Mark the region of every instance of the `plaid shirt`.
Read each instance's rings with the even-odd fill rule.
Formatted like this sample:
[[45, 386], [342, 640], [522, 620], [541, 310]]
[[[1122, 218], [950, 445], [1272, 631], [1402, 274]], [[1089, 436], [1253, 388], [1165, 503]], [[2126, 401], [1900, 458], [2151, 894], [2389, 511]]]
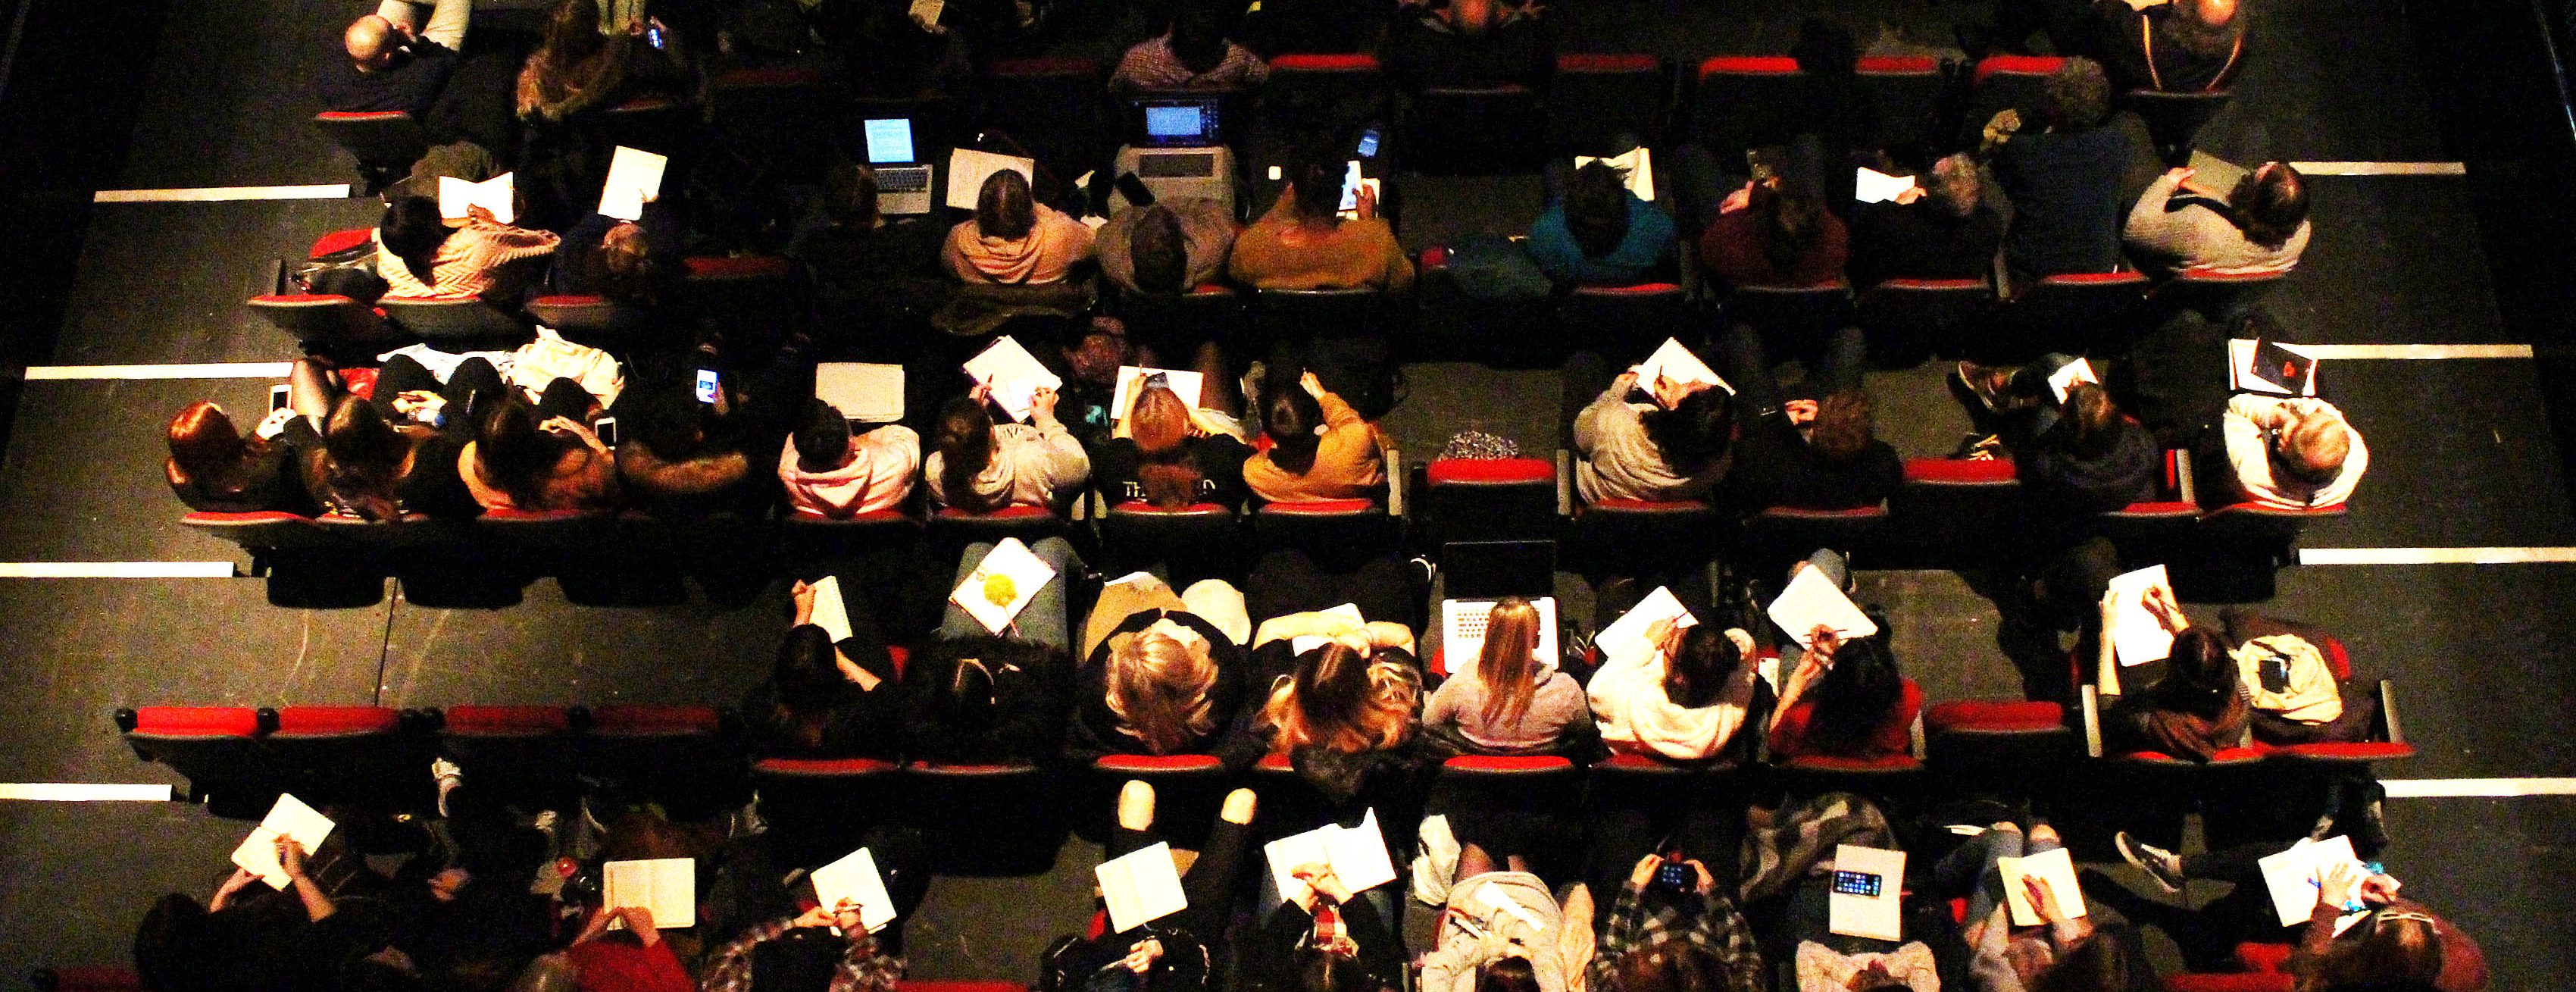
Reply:
[[1703, 896], [1674, 896], [1662, 893], [1651, 899], [1643, 898], [1639, 888], [1623, 885], [1591, 963], [1588, 988], [1607, 991], [1618, 988], [1615, 972], [1618, 961], [1631, 952], [1648, 949], [1672, 940], [1689, 941], [1707, 952], [1726, 969], [1726, 988], [1732, 992], [1766, 992], [1769, 984], [1758, 947], [1746, 921], [1731, 902], [1714, 893]]
[[[748, 992], [754, 985], [753, 963], [757, 945], [783, 935], [794, 927], [794, 918], [783, 918], [754, 926], [711, 955], [700, 985], [701, 992]], [[891, 992], [904, 971], [901, 960], [877, 954], [873, 940], [863, 934], [852, 933], [828, 987], [828, 992]]]

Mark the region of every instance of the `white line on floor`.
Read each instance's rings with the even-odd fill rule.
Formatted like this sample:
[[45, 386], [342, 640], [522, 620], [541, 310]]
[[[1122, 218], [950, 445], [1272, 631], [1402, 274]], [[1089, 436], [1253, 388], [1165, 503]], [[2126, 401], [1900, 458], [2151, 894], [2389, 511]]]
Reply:
[[172, 786], [164, 784], [46, 783], [0, 783], [0, 800], [71, 801], [126, 801], [167, 802], [174, 798]]
[[2427, 797], [2498, 797], [2576, 794], [2576, 778], [2493, 778], [2489, 779], [2413, 779], [2381, 780], [2388, 796], [2408, 798]]
[[2299, 563], [2305, 565], [2499, 564], [2559, 562], [2576, 562], [2576, 547], [2445, 547], [2437, 548], [2298, 548]]
[[294, 200], [348, 198], [351, 190], [350, 183], [334, 184], [158, 189], [100, 190], [94, 193], [94, 203], [239, 201], [246, 200]]
[[84, 380], [115, 379], [120, 380], [229, 378], [282, 379], [289, 375], [292, 362], [248, 362], [244, 363], [185, 363], [163, 364], [34, 366], [27, 367], [25, 378], [29, 380]]
[[2318, 161], [2289, 163], [2299, 172], [2311, 176], [2453, 176], [2465, 174], [2464, 162], [2384, 162]]
[[2476, 344], [2454, 345], [2406, 344], [2366, 344], [2362, 345], [2300, 345], [2316, 359], [2384, 359], [2407, 360], [2442, 359], [2528, 359], [2533, 357], [2533, 348], [2525, 344]]
[[235, 564], [228, 561], [153, 561], [123, 562], [104, 561], [100, 562], [0, 562], [0, 578], [231, 578], [235, 573]]

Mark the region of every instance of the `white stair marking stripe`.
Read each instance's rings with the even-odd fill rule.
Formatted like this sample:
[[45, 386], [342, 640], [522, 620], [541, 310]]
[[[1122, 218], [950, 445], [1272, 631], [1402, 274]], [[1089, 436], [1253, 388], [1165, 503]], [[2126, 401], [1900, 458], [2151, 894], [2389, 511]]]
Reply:
[[2316, 359], [2382, 359], [2405, 360], [2447, 359], [2529, 359], [2534, 357], [2532, 346], [2525, 344], [2475, 344], [2453, 345], [2409, 344], [2364, 344], [2360, 345], [2300, 345]]
[[2298, 550], [2299, 562], [2304, 565], [2492, 564], [2576, 562], [2576, 547], [2448, 547], [2444, 548], [2302, 548]]
[[230, 561], [162, 561], [108, 562], [0, 562], [0, 578], [229, 578], [234, 576], [236, 567]]
[[199, 202], [271, 200], [345, 199], [351, 195], [351, 184], [333, 184], [154, 189], [100, 190], [94, 193], [93, 203], [177, 202]]
[[246, 362], [242, 363], [184, 363], [162, 364], [29, 366], [26, 371], [26, 380], [118, 380], [235, 378], [282, 379], [288, 376], [292, 367], [291, 362]]
[[0, 800], [67, 801], [120, 801], [167, 802], [174, 798], [173, 787], [163, 784], [49, 783], [0, 783]]
[[2291, 162], [2291, 166], [2303, 174], [2313, 176], [2452, 176], [2465, 175], [2465, 164], [2459, 162], [2316, 161], [2312, 162]]
[[2445, 797], [2500, 797], [2554, 795], [2576, 795], [2576, 778], [2492, 778], [2488, 779], [2407, 779], [2381, 780], [2388, 796], [2395, 798]]

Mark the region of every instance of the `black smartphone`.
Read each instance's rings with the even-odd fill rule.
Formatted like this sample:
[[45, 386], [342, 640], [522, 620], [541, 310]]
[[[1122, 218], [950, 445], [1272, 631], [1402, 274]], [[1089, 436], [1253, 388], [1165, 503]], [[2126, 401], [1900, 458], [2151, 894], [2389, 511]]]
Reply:
[[1874, 898], [1880, 895], [1882, 890], [1882, 876], [1870, 873], [1836, 870], [1834, 875], [1832, 892]]
[[1126, 172], [1117, 176], [1114, 182], [1115, 187], [1128, 200], [1131, 205], [1139, 207], [1154, 204], [1155, 196], [1134, 172]]
[[593, 433], [598, 437], [602, 444], [613, 447], [619, 444], [617, 430], [618, 426], [616, 417], [601, 417], [593, 426]]
[[1364, 158], [1372, 158], [1378, 153], [1381, 137], [1379, 129], [1371, 128], [1363, 131], [1358, 142], [1356, 150], [1357, 155]]
[[696, 370], [695, 393], [698, 401], [704, 403], [713, 403], [717, 400], [719, 385], [719, 378], [716, 370], [701, 368]]
[[1686, 863], [1676, 860], [1668, 859], [1657, 869], [1653, 883], [1657, 887], [1677, 892], [1689, 892], [1696, 888], [1697, 880], [1696, 873], [1692, 867]]

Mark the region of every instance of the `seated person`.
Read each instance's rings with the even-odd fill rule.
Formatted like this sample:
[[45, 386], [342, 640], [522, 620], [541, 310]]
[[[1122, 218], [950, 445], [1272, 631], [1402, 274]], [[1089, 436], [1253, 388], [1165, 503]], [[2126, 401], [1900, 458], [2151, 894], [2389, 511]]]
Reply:
[[805, 419], [785, 444], [776, 473], [786, 489], [789, 512], [843, 519], [900, 507], [909, 495], [921, 464], [919, 437], [913, 429], [899, 424], [880, 425], [855, 436], [842, 412], [820, 398], [808, 400]]
[[[954, 764], [1049, 764], [1062, 753], [1072, 689], [1068, 658], [1071, 647], [1065, 586], [1080, 564], [1070, 544], [1058, 536], [1030, 544], [1029, 551], [1056, 571], [998, 636], [953, 601], [948, 603], [934, 643], [913, 656], [904, 673], [906, 754], [909, 759]], [[962, 585], [995, 546], [979, 541], [965, 549], [955, 579]]]
[[1562, 199], [1534, 220], [1525, 246], [1531, 257], [1558, 284], [1629, 286], [1662, 269], [1675, 255], [1674, 221], [1658, 207], [1639, 199], [1627, 189], [1617, 170], [1597, 160], [1576, 170]]
[[559, 121], [587, 108], [613, 106], [625, 82], [627, 62], [633, 55], [632, 49], [644, 40], [623, 30], [602, 36], [599, 5], [593, 0], [564, 0], [549, 18], [537, 49], [528, 56], [517, 78], [516, 107], [522, 121]]
[[[1238, 788], [1227, 794], [1195, 860], [1180, 872], [1185, 907], [1127, 930], [1088, 938], [1065, 937], [1052, 944], [1041, 966], [1040, 988], [1071, 990], [1095, 987], [1103, 974], [1115, 977], [1117, 986], [1144, 992], [1207, 989], [1216, 952], [1224, 950], [1223, 939], [1254, 834], [1250, 829], [1258, 805], [1253, 790]], [[1112, 860], [1169, 840], [1153, 829], [1157, 816], [1155, 791], [1148, 782], [1133, 780], [1124, 783], [1117, 800], [1114, 830], [1105, 844], [1104, 859]]]
[[[1266, 502], [1311, 502], [1372, 497], [1384, 483], [1384, 467], [1375, 429], [1337, 395], [1326, 390], [1312, 371], [1302, 372], [1294, 390], [1281, 383], [1265, 385], [1264, 424], [1272, 447], [1249, 457], [1241, 466], [1244, 480], [1251, 493]], [[1285, 368], [1270, 373], [1284, 379]]]
[[1609, 990], [1726, 990], [1730, 992], [1757, 992], [1771, 987], [1772, 973], [1764, 964], [1749, 923], [1703, 863], [1695, 859], [1685, 860], [1697, 882], [1680, 892], [1651, 884], [1667, 857], [1656, 851], [1639, 860], [1611, 905], [1589, 965], [1587, 988]]
[[345, 395], [337, 401], [323, 427], [319, 444], [304, 449], [301, 476], [314, 502], [326, 513], [380, 522], [399, 520], [405, 513], [399, 486], [413, 464], [413, 444], [367, 401]]
[[2098, 17], [2098, 42], [2111, 80], [2123, 90], [2147, 89], [2173, 93], [2212, 92], [2226, 88], [2243, 62], [2246, 21], [2238, 16], [2238, 0], [2172, 0], [2145, 4], [2097, 2], [2092, 5]]
[[2221, 274], [2285, 273], [2295, 266], [2309, 239], [2308, 200], [2302, 176], [2287, 163], [2272, 161], [2250, 170], [2225, 197], [2186, 184], [2193, 174], [2189, 168], [2169, 170], [2147, 189], [2127, 216], [2123, 242], [2141, 264], [2160, 272], [2204, 271]]
[[1237, 237], [1228, 267], [1235, 281], [1269, 291], [1329, 288], [1400, 290], [1412, 284], [1415, 270], [1388, 223], [1377, 215], [1377, 196], [1363, 187], [1356, 199], [1356, 219], [1344, 220], [1337, 215], [1344, 175], [1343, 159], [1335, 157], [1298, 162], [1272, 208]]
[[746, 696], [740, 710], [754, 756], [802, 758], [894, 757], [900, 753], [897, 672], [864, 598], [850, 597], [843, 600], [853, 627], [852, 637], [836, 643], [812, 619], [816, 591], [811, 585], [799, 580], [793, 584], [794, 619], [778, 651], [771, 676]]
[[659, 382], [632, 390], [618, 409], [627, 435], [614, 454], [623, 489], [638, 507], [656, 515], [676, 518], [746, 508], [748, 504], [765, 502], [765, 485], [757, 484], [738, 424], [734, 422], [731, 391], [719, 388], [716, 403], [700, 403], [688, 382]]
[[905, 330], [926, 330], [929, 319], [955, 291], [955, 283], [941, 271], [941, 246], [945, 232], [925, 217], [889, 217], [878, 210], [878, 188], [873, 170], [866, 166], [838, 161], [826, 173], [819, 205], [824, 222], [803, 231], [788, 245], [787, 253], [806, 273], [823, 327], [884, 328], [890, 338]]
[[[2222, 634], [2210, 628], [2193, 625], [2167, 589], [2149, 589], [2143, 604], [2175, 638], [2162, 675], [2133, 693], [2122, 693], [2123, 672], [2107, 648], [2098, 673], [2103, 702], [2102, 731], [2107, 752], [2152, 751], [2187, 760], [2207, 762], [2222, 750], [2239, 746], [2250, 720], [2250, 707], [2239, 677], [2239, 666]], [[2111, 611], [2104, 607], [2106, 624]]]
[[2153, 497], [2161, 457], [2151, 434], [2113, 405], [2106, 389], [2096, 382], [2072, 382], [2060, 403], [2047, 380], [2075, 359], [2062, 354], [2051, 354], [2017, 370], [1984, 367], [1962, 362], [1959, 374], [1979, 400], [1994, 397], [1986, 408], [2007, 417], [2003, 439], [2013, 452], [2026, 497], [2048, 525], [2059, 526], [2080, 522]]
[[1068, 749], [1078, 758], [1110, 754], [1168, 754], [1207, 753], [1235, 718], [1243, 695], [1247, 663], [1242, 643], [1251, 633], [1242, 594], [1220, 579], [1201, 580], [1176, 596], [1164, 582], [1147, 575], [1127, 577], [1104, 588], [1085, 630], [1086, 661], [1077, 676], [1075, 715]]
[[[2430, 988], [2445, 992], [2483, 992], [2490, 978], [2481, 946], [2451, 922], [2422, 905], [2399, 895], [2403, 883], [2384, 873], [2363, 876], [2345, 864], [2320, 872], [2312, 915], [2299, 932], [2287, 966], [2301, 990], [2388, 987]], [[2255, 843], [2184, 855], [2139, 841], [2123, 831], [2115, 834], [2113, 842], [2125, 861], [2141, 869], [2166, 893], [2180, 892], [2188, 878], [2229, 882], [2244, 891], [2264, 892], [2260, 860], [2286, 850], [2283, 843]], [[2355, 899], [2368, 915], [2337, 933], [2340, 919]], [[2267, 901], [2263, 906], [2266, 929], [2276, 920]]]
[[312, 440], [311, 424], [288, 407], [274, 411], [245, 439], [221, 407], [210, 401], [198, 401], [185, 408], [171, 420], [167, 433], [170, 455], [165, 461], [165, 477], [175, 494], [192, 511], [239, 513], [271, 511], [309, 513], [313, 505], [289, 467], [298, 464], [300, 443], [281, 434], [299, 423], [306, 443]]
[[1262, 704], [1244, 708], [1220, 753], [1230, 769], [1239, 771], [1272, 754], [1290, 758], [1302, 779], [1314, 786], [1336, 807], [1348, 805], [1375, 787], [1408, 787], [1414, 770], [1414, 732], [1422, 695], [1420, 670], [1411, 651], [1410, 631], [1381, 623], [1296, 654], [1291, 636], [1273, 635], [1269, 622], [1255, 638], [1255, 671], [1277, 673]]
[[1400, 5], [1401, 14], [1390, 27], [1380, 50], [1388, 76], [1407, 89], [1479, 87], [1513, 84], [1542, 89], [1554, 68], [1554, 49], [1540, 18], [1542, 7], [1503, 0], [1455, 0], [1437, 4], [1417, 0]]
[[[1822, 626], [1811, 632], [1810, 645], [1801, 651], [1793, 644], [1784, 649], [1780, 668], [1791, 673], [1783, 681], [1770, 726], [1770, 749], [1776, 757], [1829, 757], [1869, 759], [1901, 756], [1911, 752], [1911, 725], [1923, 705], [1923, 695], [1915, 683], [1902, 677], [1887, 642], [1885, 621], [1878, 621], [1881, 633], [1846, 641]], [[1839, 587], [1848, 586], [1848, 569], [1841, 556], [1822, 550], [1791, 570], [1818, 568]]]
[[1708, 760], [1727, 747], [1744, 722], [1755, 691], [1759, 660], [1750, 634], [1740, 629], [1720, 629], [1712, 622], [1677, 628], [1669, 621], [1658, 621], [1645, 632], [1649, 650], [1607, 652], [1585, 690], [1602, 739], [1614, 750], [1675, 761]]
[[[1620, 374], [1573, 418], [1573, 444], [1580, 457], [1575, 466], [1576, 488], [1586, 503], [1614, 500], [1676, 501], [1709, 498], [1728, 467], [1727, 455], [1734, 424], [1726, 391], [1706, 384], [1695, 388], [1660, 378], [1648, 387], [1658, 392], [1656, 401], [1633, 403], [1626, 399], [1640, 384], [1633, 370]], [[1566, 375], [1568, 399], [1579, 397], [1604, 369], [1598, 356], [1585, 352], [1570, 360]]]
[[939, 429], [923, 467], [933, 501], [979, 514], [1014, 506], [1054, 507], [1090, 477], [1090, 463], [1080, 444], [1055, 416], [1056, 392], [1042, 388], [1036, 392], [1029, 424], [995, 423], [987, 405], [989, 390], [980, 384], [965, 397], [953, 400], [943, 409]]
[[1123, 54], [1108, 83], [1112, 93], [1131, 94], [1141, 91], [1220, 89], [1255, 86], [1268, 76], [1268, 65], [1252, 51], [1226, 38], [1215, 5], [1207, 0], [1185, 0], [1166, 34], [1135, 44]]
[[1248, 497], [1244, 468], [1253, 450], [1227, 428], [1242, 430], [1228, 418], [1187, 407], [1175, 392], [1159, 385], [1139, 389], [1126, 421], [1126, 437], [1113, 437], [1098, 448], [1093, 459], [1097, 488], [1113, 502], [1143, 502], [1163, 509], [1205, 503], [1239, 508]]
[[[488, 360], [477, 356], [448, 364], [444, 381], [422, 361], [455, 358], [417, 346], [392, 355], [379, 367], [371, 397], [364, 401], [409, 447], [397, 469], [392, 493], [402, 513], [442, 518], [466, 518], [483, 512], [457, 470], [459, 454], [473, 436], [478, 414], [511, 394], [511, 388]], [[293, 366], [291, 392], [295, 409], [317, 411], [313, 416], [296, 418], [307, 423], [321, 422], [346, 395], [332, 372], [310, 358]], [[351, 437], [370, 436], [375, 428], [351, 423], [342, 426], [359, 432]], [[289, 423], [288, 437], [309, 437], [308, 428]]]
[[859, 906], [845, 898], [836, 908], [817, 905], [793, 917], [780, 918], [753, 926], [709, 954], [703, 966], [702, 981], [706, 989], [779, 989], [806, 992], [892, 992], [904, 968], [903, 961], [880, 952], [873, 935], [862, 924]]
[[2044, 83], [2048, 107], [2040, 121], [2022, 122], [2017, 112], [2006, 110], [1988, 129], [2003, 140], [1991, 159], [1997, 179], [2013, 208], [2012, 222], [2005, 234], [2005, 261], [2016, 282], [2033, 282], [2046, 275], [2109, 272], [2117, 268], [2123, 213], [2120, 188], [2138, 143], [2133, 128], [2112, 124], [2109, 85], [2099, 62], [2072, 57]]
[[499, 223], [488, 211], [475, 206], [462, 226], [451, 230], [441, 218], [435, 198], [405, 195], [390, 202], [376, 235], [379, 273], [389, 286], [388, 295], [409, 297], [477, 295], [502, 287], [505, 278], [525, 276], [512, 263], [541, 258], [554, 251], [560, 238], [551, 232], [526, 230]]
[[1158, 294], [1185, 294], [1202, 285], [1221, 280], [1238, 228], [1222, 203], [1204, 198], [1159, 200], [1145, 207], [1129, 207], [1116, 212], [1098, 232], [1098, 247], [1102, 273], [1123, 291]]
[[[594, 907], [588, 921], [562, 950], [562, 959], [576, 979], [571, 992], [692, 992], [696, 987], [688, 972], [656, 926], [649, 909], [641, 906], [612, 908]], [[610, 930], [611, 923], [623, 924], [621, 930]], [[531, 973], [541, 964], [531, 963]]]
[[[614, 509], [619, 494], [616, 455], [588, 426], [587, 414], [574, 400], [559, 398], [557, 388], [549, 388], [545, 403], [532, 405], [515, 396], [481, 414], [474, 439], [459, 453], [458, 472], [477, 502], [487, 510], [560, 511]], [[587, 393], [577, 399], [586, 406]]]
[[1842, 220], [1825, 209], [1820, 189], [1793, 172], [1773, 171], [1767, 178], [1747, 184], [1742, 209], [1726, 210], [1701, 234], [1701, 263], [1715, 276], [1731, 286], [1814, 287], [1843, 281], [1849, 252], [1848, 231]]
[[1935, 161], [1929, 176], [1918, 187], [1922, 192], [1893, 201], [1857, 205], [1851, 222], [1849, 272], [1854, 288], [1867, 288], [1891, 279], [1961, 280], [1989, 278], [2005, 225], [1999, 212], [1986, 201], [1976, 161], [1964, 152]]
[[676, 210], [660, 200], [644, 205], [638, 221], [626, 221], [593, 212], [563, 235], [552, 260], [552, 291], [569, 295], [598, 295], [620, 305], [649, 309], [673, 300], [686, 276], [680, 250], [683, 236]]
[[945, 241], [942, 256], [947, 269], [955, 278], [970, 284], [1050, 284], [1065, 281], [1073, 266], [1094, 256], [1094, 231], [1078, 220], [1034, 200], [1027, 178], [1012, 170], [1001, 170], [986, 179], [980, 190], [974, 217], [953, 227]]
[[1507, 855], [1499, 866], [1490, 852], [1472, 841], [1462, 846], [1432, 948], [1421, 957], [1418, 987], [1423, 992], [1476, 992], [1499, 989], [1563, 992], [1585, 963], [1586, 940], [1562, 941], [1570, 932], [1589, 937], [1591, 901], [1587, 890], [1577, 887], [1562, 906], [1543, 878], [1530, 872], [1520, 854]]
[[1903, 483], [1903, 465], [1893, 447], [1874, 437], [1871, 400], [1859, 386], [1865, 346], [1858, 328], [1844, 328], [1820, 354], [1804, 356], [1822, 399], [1781, 399], [1756, 333], [1740, 325], [1728, 333], [1728, 377], [1739, 389], [1735, 399], [1753, 414], [1740, 428], [1726, 484], [1735, 506], [1748, 513], [1782, 506], [1812, 509], [1848, 509], [1880, 505]]
[[2228, 405], [2220, 423], [2238, 500], [2272, 508], [2301, 509], [2339, 505], [2348, 500], [2368, 467], [2368, 452], [2359, 433], [2334, 405], [2320, 399], [2248, 394], [2237, 395]]
[[1397, 928], [1380, 913], [1385, 900], [1365, 892], [1353, 892], [1337, 878], [1328, 864], [1297, 865], [1292, 876], [1304, 884], [1284, 898], [1268, 895], [1252, 930], [1239, 937], [1235, 978], [1243, 992], [1391, 992], [1404, 987], [1406, 959]]
[[384, 0], [375, 13], [358, 18], [345, 30], [343, 40], [349, 63], [331, 67], [321, 85], [323, 110], [333, 112], [407, 112], [416, 119], [425, 119], [458, 64], [458, 52], [463, 48], [471, 18], [471, 0], [435, 0], [426, 28], [420, 26], [413, 5], [405, 0]]
[[[2096, 923], [2106, 917], [2099, 904], [2079, 893], [2088, 908], [2084, 916], [2065, 917], [2051, 883], [2037, 875], [2023, 876], [2026, 899], [2042, 920], [2036, 927], [2013, 927], [1998, 859], [2033, 856], [2064, 847], [2055, 829], [2044, 822], [2033, 822], [2026, 837], [2018, 823], [1997, 822], [1936, 861], [1934, 877], [1943, 892], [1966, 894], [1968, 905], [1962, 937], [1971, 954], [1969, 970], [1980, 988], [2057, 988], [2064, 979], [2076, 978], [2090, 987], [2110, 989], [2153, 988], [2158, 984], [2138, 948], [2136, 933], [2124, 923]], [[1811, 953], [1803, 946], [1800, 951], [1802, 970]]]
[[1530, 602], [1517, 596], [1500, 599], [1487, 616], [1484, 641], [1472, 667], [1456, 667], [1425, 704], [1422, 721], [1425, 731], [1455, 734], [1474, 753], [1505, 755], [1589, 750], [1597, 735], [1582, 687], [1549, 659], [1538, 659], [1541, 614]]

